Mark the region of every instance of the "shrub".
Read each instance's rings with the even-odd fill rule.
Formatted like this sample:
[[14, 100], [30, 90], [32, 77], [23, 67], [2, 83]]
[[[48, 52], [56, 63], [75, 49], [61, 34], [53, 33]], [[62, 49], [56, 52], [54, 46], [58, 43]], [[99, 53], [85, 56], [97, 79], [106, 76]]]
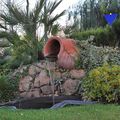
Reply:
[[80, 40], [85, 40], [89, 38], [91, 35], [95, 35], [96, 33], [96, 29], [89, 29], [89, 30], [77, 32], [72, 33], [70, 36], [70, 37], [74, 39], [78, 40], [82, 41]]
[[95, 37], [93, 41], [94, 45], [99, 46], [104, 46], [117, 47], [115, 46], [120, 47], [120, 43], [119, 41], [120, 37], [120, 33], [119, 26], [120, 22], [119, 22], [120, 20], [116, 22], [113, 24], [113, 27], [105, 26], [107, 27], [101, 28], [103, 27], [91, 29], [85, 31], [77, 32], [71, 34], [71, 38], [81, 41], [81, 40], [85, 40], [90, 39], [88, 38], [92, 35]]
[[82, 94], [84, 99], [88, 99], [101, 101], [114, 102], [112, 101], [117, 102], [120, 98], [120, 66], [118, 65], [113, 65], [105, 64], [101, 67], [99, 67], [90, 71], [88, 75], [84, 78], [83, 83], [82, 81], [83, 94]]
[[18, 96], [17, 90], [18, 92], [18, 76], [12, 77], [9, 75], [0, 75], [0, 102], [5, 102], [13, 99], [16, 98], [17, 94]]
[[93, 42], [94, 42], [96, 46], [106, 46], [115, 47], [117, 42], [116, 35], [112, 27], [108, 26], [104, 27], [106, 28], [99, 29], [96, 31], [95, 38]]
[[116, 36], [116, 44], [119, 48], [120, 46], [120, 18], [114, 23], [113, 24], [112, 28], [114, 32], [114, 33]]
[[84, 69], [88, 72], [89, 71], [97, 67], [101, 66], [106, 62], [107, 62], [112, 65], [113, 64], [120, 65], [120, 50], [118, 49], [114, 49], [111, 47], [98, 47], [91, 44], [87, 41], [79, 41], [77, 44], [80, 50], [80, 54], [79, 61], [77, 61], [77, 63], [76, 67]]

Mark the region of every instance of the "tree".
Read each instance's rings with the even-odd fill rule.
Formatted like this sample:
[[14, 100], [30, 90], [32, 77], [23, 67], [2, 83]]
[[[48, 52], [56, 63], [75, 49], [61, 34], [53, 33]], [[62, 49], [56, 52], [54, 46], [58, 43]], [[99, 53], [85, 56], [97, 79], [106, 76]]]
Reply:
[[[71, 17], [72, 15], [74, 20], [73, 26], [74, 25], [77, 23], [76, 28], [80, 23], [80, 27], [78, 31], [82, 30], [86, 30], [88, 29], [102, 26], [102, 27], [106, 26], [107, 22], [106, 24], [104, 17], [102, 16], [107, 13], [117, 13], [119, 17], [120, 15], [120, 0], [85, 0], [82, 5], [80, 1], [78, 1], [78, 2], [69, 13], [70, 13]], [[81, 19], [80, 20], [76, 22], [77, 19]]]
[[63, 0], [55, 1], [54, 2], [48, 1], [47, 3], [47, 0], [45, 0], [44, 10], [43, 14], [43, 18], [42, 21], [44, 25], [44, 34], [45, 42], [48, 38], [47, 34], [48, 35], [51, 31], [52, 30], [52, 26], [53, 26], [55, 21], [59, 19], [59, 18], [65, 14], [65, 10], [64, 10], [58, 14], [57, 13], [54, 17], [52, 14], [60, 4]]
[[[26, 0], [27, 5], [25, 10], [23, 10], [19, 7], [12, 3], [10, 5], [6, 4], [9, 13], [4, 13], [0, 15], [1, 18], [6, 22], [7, 26], [8, 27], [1, 25], [0, 26], [5, 29], [7, 30], [5, 31], [0, 32], [0, 38], [7, 38], [8, 40], [11, 44], [14, 51], [14, 53], [18, 54], [17, 58], [22, 58], [18, 55], [22, 55], [19, 53], [22, 52], [23, 54], [24, 59], [26, 55], [27, 56], [30, 56], [32, 62], [38, 60], [40, 51], [39, 49], [41, 45], [36, 34], [36, 31], [41, 24], [44, 24], [45, 28], [45, 36], [46, 34], [46, 33], [51, 31], [52, 26], [55, 21], [63, 15], [64, 15], [65, 11], [62, 11], [61, 13], [54, 16], [52, 16], [52, 14], [54, 11], [62, 1], [63, 0], [61, 0], [57, 2], [49, 2], [49, 4], [45, 4], [46, 0], [38, 0], [33, 10], [30, 10], [29, 7], [29, 0]], [[24, 35], [21, 39], [21, 37], [16, 30], [16, 28], [22, 28], [22, 33], [23, 31]], [[9, 29], [9, 26], [12, 26], [12, 29]], [[45, 5], [46, 7], [46, 12], [45, 9]], [[22, 60], [21, 61], [22, 63]]]
[[[1, 14], [2, 19], [5, 21], [8, 26], [12, 26], [12, 30], [7, 29], [9, 30], [3, 33], [7, 33], [3, 35], [5, 36], [2, 36], [3, 32], [1, 32], [1, 36], [0, 37], [5, 37], [10, 41], [13, 46], [14, 44], [14, 48], [16, 48], [22, 43], [23, 44], [27, 44], [28, 48], [32, 49], [29, 51], [31, 51], [30, 53], [33, 59], [36, 60], [38, 59], [38, 42], [39, 42], [36, 36], [36, 34], [37, 26], [39, 22], [41, 19], [39, 15], [41, 14], [43, 6], [44, 6], [44, 1], [46, 0], [41, 0], [36, 3], [38, 4], [36, 4], [34, 9], [31, 11], [29, 11], [29, 2], [30, 1], [26, 0], [27, 4], [26, 7], [26, 11], [24, 11], [15, 5], [13, 4], [8, 5], [10, 4], [8, 4], [6, 5], [8, 9], [9, 13]], [[15, 28], [19, 26], [23, 28], [22, 29], [25, 33], [25, 39], [23, 40], [21, 40], [15, 29]], [[12, 33], [12, 37], [7, 37], [11, 35]], [[17, 39], [16, 37], [17, 35]], [[15, 47], [16, 45], [17, 47]]]

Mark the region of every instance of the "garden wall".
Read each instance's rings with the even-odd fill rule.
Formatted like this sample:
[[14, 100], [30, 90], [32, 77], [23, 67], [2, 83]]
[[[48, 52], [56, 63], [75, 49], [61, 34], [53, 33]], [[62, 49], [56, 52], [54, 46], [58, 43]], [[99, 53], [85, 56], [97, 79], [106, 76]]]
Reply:
[[76, 93], [78, 87], [81, 82], [81, 79], [85, 74], [84, 70], [80, 69], [76, 69], [68, 70], [61, 68], [59, 68], [57, 64], [53, 62], [48, 62], [44, 60], [39, 63], [37, 63], [33, 64], [28, 67], [23, 67], [21, 70], [21, 72], [26, 71], [27, 74], [23, 77], [22, 76], [19, 83], [19, 87], [20, 97], [29, 98], [33, 97], [48, 96], [52, 96], [53, 92], [55, 96], [62, 95], [72, 95]]

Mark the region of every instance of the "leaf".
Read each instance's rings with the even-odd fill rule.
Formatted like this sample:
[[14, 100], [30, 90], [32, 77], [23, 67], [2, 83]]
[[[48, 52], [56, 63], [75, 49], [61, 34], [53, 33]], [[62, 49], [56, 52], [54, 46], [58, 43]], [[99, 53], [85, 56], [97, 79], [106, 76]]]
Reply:
[[2, 25], [1, 23], [0, 26], [0, 27], [6, 30], [7, 30], [7, 27]]
[[52, 25], [55, 21], [65, 14], [66, 11], [65, 10], [63, 11], [59, 14], [58, 14], [52, 18], [49, 19], [48, 24], [48, 25]]
[[59, 5], [63, 0], [59, 0], [61, 1], [56, 2], [58, 1], [50, 2], [49, 2], [47, 6], [47, 10], [49, 13], [50, 16]]
[[33, 16], [33, 21], [37, 22], [36, 21], [38, 20], [40, 12], [41, 12], [43, 7], [44, 7], [45, 0], [41, 0], [37, 2], [34, 10], [33, 9], [34, 18]]
[[[18, 21], [16, 19], [9, 15], [4, 13], [5, 14], [0, 14], [0, 16], [4, 21], [5, 22], [9, 25], [17, 25], [18, 23]], [[2, 25], [2, 27], [3, 27], [3, 26]], [[5, 27], [4, 26], [4, 28], [5, 28]], [[7, 29], [7, 28], [6, 27], [6, 29]]]
[[22, 10], [18, 8], [14, 5], [12, 4], [11, 6], [7, 6], [10, 12], [15, 19], [20, 23], [26, 23], [26, 13]]

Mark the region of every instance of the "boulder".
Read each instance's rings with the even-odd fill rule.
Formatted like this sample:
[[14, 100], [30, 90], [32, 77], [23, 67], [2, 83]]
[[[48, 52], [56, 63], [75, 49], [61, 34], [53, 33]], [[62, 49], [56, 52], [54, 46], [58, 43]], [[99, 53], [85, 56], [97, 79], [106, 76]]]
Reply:
[[24, 92], [20, 93], [20, 96], [26, 98], [39, 97], [40, 97], [40, 89], [34, 89], [32, 90], [28, 91], [30, 92]]
[[56, 67], [56, 63], [54, 62], [47, 61], [46, 69], [49, 70], [55, 70], [56, 69], [55, 65]]
[[39, 87], [44, 85], [49, 84], [50, 80], [51, 79], [47, 76], [47, 72], [44, 70], [43, 69], [35, 79], [34, 83], [34, 87]]
[[82, 70], [78, 70], [74, 69], [70, 71], [70, 74], [71, 78], [79, 79], [84, 77], [85, 75], [85, 71], [81, 69]]
[[51, 95], [52, 93], [52, 87], [48, 85], [41, 87], [42, 94], [45, 95]]
[[41, 61], [41, 62], [36, 64], [39, 68], [44, 69], [45, 69], [47, 65], [45, 61]]
[[62, 76], [62, 74], [60, 72], [56, 71], [55, 71], [53, 75], [53, 79], [56, 80], [61, 78]]
[[40, 68], [35, 65], [31, 65], [29, 68], [29, 75], [33, 76], [34, 75], [40, 72], [42, 70]]
[[28, 90], [30, 86], [31, 82], [33, 79], [31, 76], [28, 76], [21, 78], [19, 84], [19, 91], [21, 92], [25, 91], [29, 91]]
[[67, 95], [71, 95], [76, 91], [76, 87], [77, 87], [80, 81], [79, 80], [75, 80], [69, 79], [68, 80], [67, 79], [63, 85], [64, 94]]

